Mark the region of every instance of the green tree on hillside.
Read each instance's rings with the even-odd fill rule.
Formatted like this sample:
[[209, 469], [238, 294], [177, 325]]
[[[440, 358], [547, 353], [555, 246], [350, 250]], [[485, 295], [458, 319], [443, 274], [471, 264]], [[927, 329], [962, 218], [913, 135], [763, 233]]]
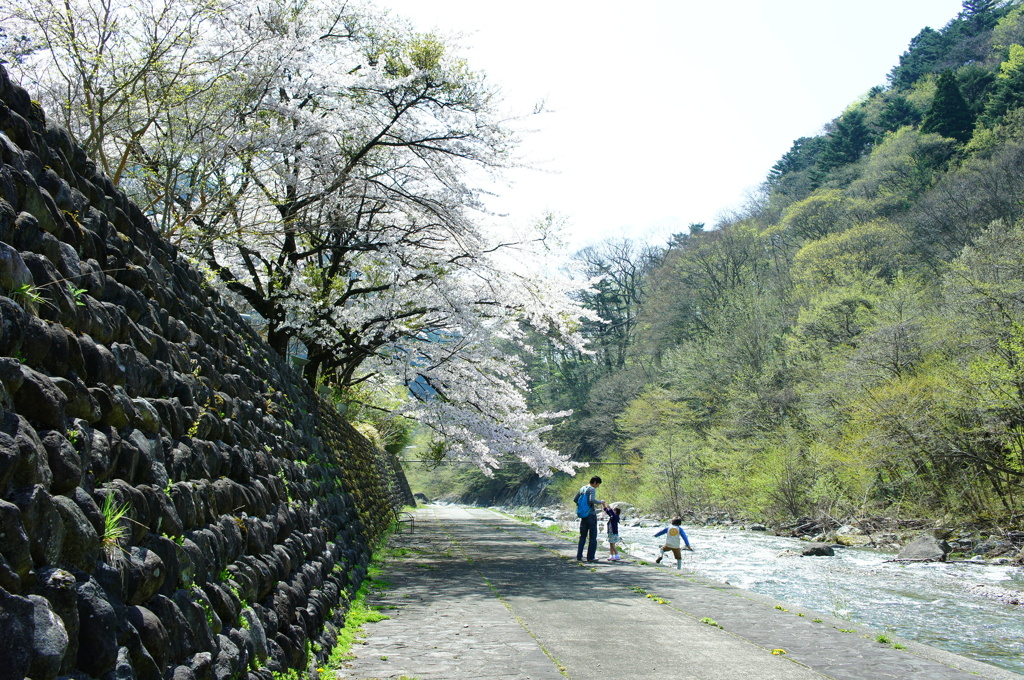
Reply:
[[996, 74], [990, 69], [978, 63], [972, 63], [956, 70], [956, 80], [960, 91], [975, 118], [983, 111], [992, 92], [996, 79]]
[[1011, 44], [1024, 44], [1024, 5], [1018, 4], [1009, 10], [997, 23], [992, 32], [992, 46], [994, 50], [1006, 50]]
[[767, 179], [768, 184], [774, 186], [786, 175], [810, 168], [815, 162], [823, 147], [822, 141], [818, 138], [802, 137], [794, 141], [790, 149], [773, 166], [769, 172]]
[[865, 122], [865, 113], [860, 109], [853, 109], [836, 120], [834, 129], [829, 136], [824, 150], [818, 160], [816, 170], [822, 175], [826, 174], [832, 170], [842, 166], [854, 163], [861, 158], [871, 142], [872, 135]]
[[636, 312], [643, 297], [647, 271], [658, 262], [659, 252], [654, 248], [640, 245], [628, 239], [610, 240], [582, 249], [573, 256], [571, 266], [576, 273], [594, 282], [590, 290], [580, 293], [581, 302], [600, 316], [601, 321], [584, 321], [584, 331], [595, 354], [594, 359], [606, 373], [623, 368], [636, 319]]
[[931, 107], [925, 117], [921, 128], [922, 132], [939, 134], [963, 143], [970, 139], [974, 126], [974, 117], [958, 86], [956, 76], [948, 69], [940, 75], [937, 82], [936, 91]]
[[948, 50], [948, 44], [941, 33], [927, 26], [919, 32], [911, 41], [907, 50], [899, 59], [899, 65], [893, 68], [888, 77], [891, 84], [898, 89], [908, 88], [925, 75], [931, 72], [934, 65], [942, 59]]
[[986, 29], [991, 28], [996, 24], [998, 17], [993, 10], [997, 9], [1003, 3], [998, 0], [963, 0], [962, 9], [957, 18], [963, 19], [976, 29]]
[[984, 111], [983, 118], [987, 125], [991, 126], [997, 123], [1008, 113], [1024, 104], [1024, 46], [1015, 44], [1010, 46], [1007, 57], [1002, 63], [994, 87], [994, 91]]
[[697, 443], [701, 437], [693, 430], [699, 417], [692, 410], [684, 396], [656, 387], [647, 390], [632, 400], [617, 423], [626, 440], [625, 448], [642, 460], [652, 486], [660, 490], [664, 499], [659, 499], [672, 514], [682, 514], [687, 505], [692, 505], [693, 499], [688, 497], [696, 488], [694, 470], [700, 465]]
[[920, 111], [904, 97], [898, 94], [892, 96], [887, 99], [878, 118], [877, 125], [884, 132], [893, 132], [903, 127], [918, 125], [922, 117]]
[[906, 210], [916, 199], [933, 185], [937, 177], [945, 170], [957, 144], [956, 140], [932, 133], [921, 133], [907, 127], [888, 134], [873, 148], [869, 157], [864, 163], [861, 177], [849, 186], [848, 193], [868, 199], [860, 210], [868, 206], [877, 214], [892, 215]]
[[843, 231], [851, 225], [853, 220], [850, 202], [840, 190], [835, 189], [819, 190], [804, 200], [791, 204], [784, 213], [781, 225], [784, 229], [801, 239], [819, 239], [836, 232]]
[[772, 168], [767, 176], [766, 185], [770, 190], [770, 203], [783, 207], [789, 200], [798, 200], [809, 194], [814, 189], [814, 167], [827, 143], [827, 136], [802, 137], [794, 141], [792, 147]]

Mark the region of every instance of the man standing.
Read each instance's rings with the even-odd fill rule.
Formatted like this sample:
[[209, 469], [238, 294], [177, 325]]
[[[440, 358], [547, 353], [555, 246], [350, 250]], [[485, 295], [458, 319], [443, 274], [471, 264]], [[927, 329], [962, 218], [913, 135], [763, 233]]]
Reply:
[[603, 482], [599, 476], [593, 476], [590, 480], [589, 484], [582, 487], [576, 497], [577, 507], [577, 515], [580, 519], [580, 536], [577, 553], [577, 561], [583, 561], [583, 549], [589, 535], [589, 543], [587, 549], [587, 562], [596, 562], [597, 536], [598, 523], [597, 514], [597, 508], [606, 506], [605, 501], [596, 499], [596, 489]]

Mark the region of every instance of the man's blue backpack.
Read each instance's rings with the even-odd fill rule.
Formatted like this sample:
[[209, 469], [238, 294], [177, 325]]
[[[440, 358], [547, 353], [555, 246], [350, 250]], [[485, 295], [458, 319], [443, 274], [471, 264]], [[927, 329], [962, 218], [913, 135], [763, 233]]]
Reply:
[[586, 493], [581, 490], [574, 499], [577, 505], [577, 516], [580, 518], [584, 518], [589, 516], [591, 512], [591, 508], [588, 496]]

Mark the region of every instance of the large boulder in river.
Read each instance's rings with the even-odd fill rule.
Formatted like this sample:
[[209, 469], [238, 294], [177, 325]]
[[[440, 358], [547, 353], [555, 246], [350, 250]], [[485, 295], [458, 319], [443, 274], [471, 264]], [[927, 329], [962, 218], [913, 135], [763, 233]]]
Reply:
[[904, 547], [897, 556], [896, 560], [917, 561], [945, 561], [952, 547], [944, 540], [937, 538], [929, 532], [920, 535]]

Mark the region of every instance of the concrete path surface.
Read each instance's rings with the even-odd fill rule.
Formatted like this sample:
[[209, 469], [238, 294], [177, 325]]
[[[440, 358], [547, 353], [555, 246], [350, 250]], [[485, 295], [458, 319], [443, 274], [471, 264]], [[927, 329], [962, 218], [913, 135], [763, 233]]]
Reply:
[[416, 510], [414, 526], [390, 537], [391, 554], [382, 577], [391, 587], [371, 594], [369, 604], [381, 607], [390, 619], [366, 625], [366, 643], [354, 647], [355, 658], [337, 677], [346, 679], [485, 680], [643, 679], [654, 678], [707, 680], [900, 679], [958, 680], [963, 679], [1022, 680], [1022, 676], [910, 641], [899, 640], [903, 650], [877, 641], [876, 631], [673, 569], [639, 562], [578, 564], [575, 560], [576, 543], [486, 509], [430, 506]]

